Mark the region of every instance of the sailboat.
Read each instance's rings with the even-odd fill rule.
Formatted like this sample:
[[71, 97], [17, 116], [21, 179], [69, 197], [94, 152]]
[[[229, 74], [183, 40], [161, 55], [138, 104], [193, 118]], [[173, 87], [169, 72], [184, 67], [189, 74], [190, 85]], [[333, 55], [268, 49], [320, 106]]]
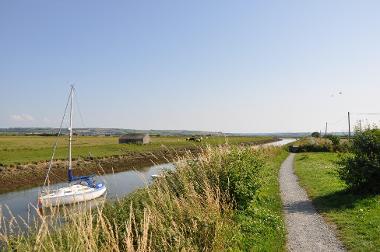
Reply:
[[95, 175], [85, 176], [74, 176], [72, 164], [72, 148], [73, 126], [73, 112], [74, 86], [71, 86], [70, 91], [69, 98], [61, 124], [58, 137], [60, 134], [68, 105], [70, 102], [70, 108], [69, 137], [68, 169], [67, 170], [68, 185], [64, 187], [54, 190], [50, 190], [49, 183], [49, 174], [57, 145], [57, 141], [55, 144], [44, 184], [44, 190], [41, 191], [38, 198], [38, 206], [42, 208], [75, 203], [92, 200], [101, 196], [106, 193], [106, 185], [102, 182], [97, 182], [94, 178]]

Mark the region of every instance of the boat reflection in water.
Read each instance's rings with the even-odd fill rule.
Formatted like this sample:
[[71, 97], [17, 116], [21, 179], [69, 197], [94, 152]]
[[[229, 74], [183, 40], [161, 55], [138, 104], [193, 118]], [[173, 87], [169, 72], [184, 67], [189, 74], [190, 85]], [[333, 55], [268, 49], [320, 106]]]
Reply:
[[[106, 201], [113, 201], [123, 197], [140, 188], [148, 186], [153, 180], [152, 175], [155, 174], [160, 174], [167, 170], [174, 170], [175, 166], [170, 163], [167, 164], [155, 165], [137, 170], [130, 170], [117, 173], [98, 176], [100, 180], [104, 181], [107, 186], [107, 193], [96, 199], [84, 202], [78, 202], [74, 204], [52, 207], [48, 207], [41, 210], [38, 207], [38, 203], [35, 196], [40, 191], [40, 187], [37, 187], [24, 190], [0, 194], [0, 217], [1, 221], [0, 228], [0, 233], [6, 229], [9, 231], [9, 224], [12, 224], [14, 230], [21, 228], [23, 230], [27, 230], [29, 226], [34, 226], [36, 221], [42, 217], [48, 218], [52, 215], [56, 216], [65, 212], [69, 211], [74, 213], [78, 213], [82, 210], [96, 209], [98, 207]], [[63, 187], [67, 183], [59, 183], [51, 187], [58, 188]], [[14, 227], [19, 225], [19, 228]]]

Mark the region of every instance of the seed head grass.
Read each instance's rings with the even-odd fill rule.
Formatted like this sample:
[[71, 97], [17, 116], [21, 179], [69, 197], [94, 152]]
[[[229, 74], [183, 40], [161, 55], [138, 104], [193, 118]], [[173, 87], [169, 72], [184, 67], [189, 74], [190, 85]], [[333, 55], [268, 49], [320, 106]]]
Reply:
[[79, 208], [85, 208], [82, 204], [74, 212], [72, 207], [62, 207], [50, 210], [48, 214], [39, 214], [33, 227], [24, 232], [0, 231], [0, 244], [3, 250], [16, 251], [198, 251], [283, 250], [285, 234], [278, 191], [277, 177], [279, 165], [286, 155], [280, 148], [260, 148], [242, 147], [224, 145], [217, 147], [204, 147], [202, 152], [195, 156], [189, 152], [186, 156], [178, 157], [175, 163], [176, 167], [175, 171], [167, 171], [150, 185], [114, 202], [102, 203], [85, 211]]

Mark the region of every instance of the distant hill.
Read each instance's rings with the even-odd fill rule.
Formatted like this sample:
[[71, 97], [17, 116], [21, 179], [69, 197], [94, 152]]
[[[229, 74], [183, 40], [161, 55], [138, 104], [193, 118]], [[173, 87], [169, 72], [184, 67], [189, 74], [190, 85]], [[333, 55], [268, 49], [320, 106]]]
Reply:
[[[91, 136], [108, 135], [117, 136], [129, 133], [146, 133], [152, 135], [168, 136], [177, 135], [175, 136], [181, 135], [185, 136], [196, 135], [225, 135], [221, 132], [198, 131], [182, 130], [140, 130], [132, 129], [110, 128], [77, 128], [73, 130], [75, 134], [87, 136]], [[15, 135], [46, 135], [44, 136], [52, 135], [56, 135], [60, 129], [57, 128], [0, 128], [0, 134]], [[68, 134], [68, 129], [62, 129], [62, 134]]]
[[[133, 129], [111, 128], [77, 128], [73, 130], [77, 135], [92, 136], [99, 136], [103, 135], [118, 136], [129, 133], [144, 133], [152, 135], [163, 136], [186, 136], [199, 135], [222, 136], [269, 136], [287, 138], [298, 138], [311, 135], [311, 132], [299, 132], [291, 133], [287, 132], [271, 133], [229, 133], [206, 131], [177, 130], [141, 130]], [[0, 128], [0, 134], [15, 135], [42, 135], [46, 136], [51, 135], [57, 135], [59, 128]], [[347, 135], [347, 132], [335, 132], [331, 134], [338, 135]], [[62, 129], [62, 134], [68, 134], [68, 129]]]

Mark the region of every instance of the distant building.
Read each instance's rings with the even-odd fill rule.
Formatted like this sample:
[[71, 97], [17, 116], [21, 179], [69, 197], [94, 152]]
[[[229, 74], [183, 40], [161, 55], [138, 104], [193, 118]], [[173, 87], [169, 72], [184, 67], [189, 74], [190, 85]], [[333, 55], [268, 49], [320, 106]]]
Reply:
[[136, 133], [132, 133], [130, 134], [126, 134], [119, 137], [119, 144], [131, 143], [140, 144], [147, 144], [150, 142], [150, 138], [149, 134], [142, 134]]

